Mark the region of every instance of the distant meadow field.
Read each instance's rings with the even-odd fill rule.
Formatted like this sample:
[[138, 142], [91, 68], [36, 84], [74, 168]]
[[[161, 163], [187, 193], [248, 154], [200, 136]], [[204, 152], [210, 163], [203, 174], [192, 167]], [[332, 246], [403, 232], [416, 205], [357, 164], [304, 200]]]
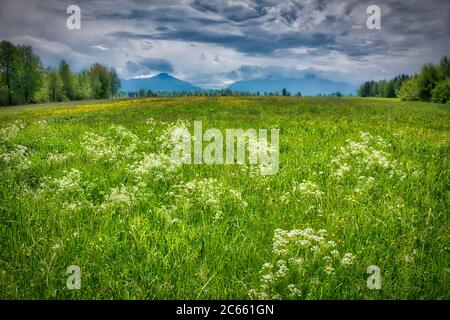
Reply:
[[[73, 102], [0, 108], [0, 299], [427, 299], [450, 299], [449, 287], [450, 105], [382, 99], [316, 97], [180, 97]], [[193, 132], [194, 121], [202, 121], [204, 129], [215, 128], [224, 133], [226, 129], [279, 129], [279, 171], [272, 175], [262, 175], [257, 164], [179, 164], [171, 159], [171, 134], [177, 127]], [[79, 271], [78, 290], [71, 290], [68, 284], [74, 269]]]

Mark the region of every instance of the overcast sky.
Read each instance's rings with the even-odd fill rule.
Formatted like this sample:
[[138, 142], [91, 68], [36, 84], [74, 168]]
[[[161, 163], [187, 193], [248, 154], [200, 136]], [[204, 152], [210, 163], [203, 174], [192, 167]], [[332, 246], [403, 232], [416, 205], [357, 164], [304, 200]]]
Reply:
[[[10, 40], [17, 44], [31, 44], [46, 66], [56, 65], [63, 57], [78, 71], [97, 61], [115, 67], [123, 78], [154, 75], [160, 72], [167, 72], [201, 87], [210, 88], [224, 87], [239, 79], [273, 77], [295, 77], [310, 73], [331, 79], [343, 80], [356, 84], [364, 80], [388, 78], [400, 73], [414, 73], [424, 63], [437, 61], [444, 55], [450, 55], [450, 0], [365, 1], [361, 0], [305, 0], [301, 1], [265, 0], [194, 0], [155, 1], [133, 0], [124, 1], [112, 0], [85, 1], [43, 0], [0, 0], [0, 40]], [[373, 3], [381, 7], [381, 30], [370, 30], [366, 27], [367, 7]], [[81, 30], [68, 30], [66, 9], [71, 3], [81, 7]]]

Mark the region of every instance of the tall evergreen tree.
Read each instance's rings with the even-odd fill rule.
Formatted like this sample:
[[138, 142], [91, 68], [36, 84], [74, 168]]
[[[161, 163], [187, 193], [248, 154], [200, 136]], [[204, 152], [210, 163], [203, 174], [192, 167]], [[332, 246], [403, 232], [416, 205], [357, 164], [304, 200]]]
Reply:
[[390, 80], [385, 82], [384, 81], [383, 91], [381, 95], [382, 97], [393, 98], [397, 95], [395, 95], [394, 80]]
[[0, 77], [1, 85], [6, 87], [7, 97], [7, 102], [8, 106], [13, 104], [13, 96], [17, 81], [18, 75], [18, 56], [17, 49], [11, 42], [7, 41], [2, 41], [0, 44]]
[[109, 72], [111, 84], [111, 97], [114, 98], [117, 94], [121, 86], [120, 80], [114, 68], [111, 68]]
[[20, 73], [21, 71], [20, 80], [21, 78], [20, 85], [23, 102], [28, 103], [32, 102], [35, 94], [38, 91], [42, 84], [42, 67], [40, 59], [34, 54], [31, 47], [28, 46], [18, 47], [18, 52], [20, 64]]
[[432, 93], [431, 92], [439, 81], [442, 80], [442, 74], [440, 70], [436, 65], [431, 64], [427, 64], [422, 67], [417, 80], [420, 88], [419, 96], [421, 100], [427, 101], [431, 100]]
[[420, 100], [420, 85], [419, 81], [418, 76], [415, 76], [409, 79], [410, 80], [405, 81], [397, 93], [398, 96], [401, 100], [406, 101], [413, 101]]
[[447, 56], [443, 56], [440, 61], [439, 66], [441, 70], [443, 78], [448, 79], [446, 78], [450, 78], [450, 61], [448, 57]]
[[74, 78], [69, 65], [65, 60], [60, 61], [59, 70], [59, 75], [63, 84], [63, 92], [66, 97], [71, 100], [74, 100], [75, 98], [74, 82]]
[[90, 76], [88, 71], [84, 70], [77, 75], [77, 99], [88, 99], [93, 97], [93, 93]]
[[110, 97], [111, 91], [111, 80], [109, 72], [106, 67], [98, 63], [92, 65], [89, 72], [91, 78], [93, 93], [94, 97], [98, 99], [105, 99]]
[[48, 69], [47, 74], [47, 80], [48, 94], [51, 102], [61, 101], [65, 98], [64, 94], [63, 83], [61, 79], [60, 75], [58, 71], [54, 69]]

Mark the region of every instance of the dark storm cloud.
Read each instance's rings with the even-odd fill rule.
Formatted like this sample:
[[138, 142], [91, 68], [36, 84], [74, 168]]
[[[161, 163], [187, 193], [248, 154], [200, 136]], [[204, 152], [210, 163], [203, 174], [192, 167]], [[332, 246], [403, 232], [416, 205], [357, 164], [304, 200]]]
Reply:
[[238, 3], [236, 2], [231, 4], [223, 1], [199, 0], [195, 0], [191, 6], [196, 9], [203, 12], [210, 12], [223, 15], [226, 18], [230, 20], [239, 22], [262, 17], [267, 13], [265, 6], [261, 6], [262, 0], [259, 5], [249, 6], [245, 5], [245, 2]]
[[[176, 40], [209, 43], [232, 48], [247, 54], [267, 54], [276, 50], [301, 46], [313, 47], [322, 46], [326, 47], [335, 45], [334, 37], [324, 32], [303, 32], [294, 29], [289, 32], [275, 33], [270, 30], [261, 28], [261, 22], [256, 19], [264, 17], [265, 23], [275, 20], [275, 16], [269, 16], [270, 6], [262, 6], [263, 1], [254, 6], [244, 5], [245, 3], [228, 5], [226, 1], [196, 1], [189, 7], [175, 7], [153, 8], [145, 10], [134, 10], [124, 13], [101, 14], [97, 16], [104, 19], [128, 19], [135, 20], [146, 19], [157, 24], [153, 32], [146, 33], [138, 32], [121, 31], [108, 34], [110, 36], [127, 39], [143, 39]], [[287, 24], [292, 23], [298, 16], [290, 7], [280, 10], [279, 14], [281, 19], [285, 20]], [[213, 16], [200, 16], [197, 11], [204, 13], [213, 13]], [[295, 4], [294, 8], [299, 9], [303, 7], [299, 4]], [[224, 26], [228, 26], [231, 30], [225, 30]]]
[[350, 56], [358, 57], [371, 54], [392, 52], [396, 53], [413, 48], [418, 42], [434, 44], [436, 35], [449, 38], [448, 21], [448, 2], [440, 0], [431, 1], [426, 5], [418, 1], [384, 1], [380, 4], [382, 11], [382, 30], [376, 31], [366, 29], [366, 20], [368, 16], [365, 10], [368, 5], [358, 0], [351, 0], [343, 2], [312, 0], [308, 5], [295, 1], [247, 1], [237, 2], [196, 0], [189, 6], [159, 7], [100, 16], [109, 19], [114, 18], [140, 20], [147, 19], [158, 25], [149, 33], [127, 31], [111, 33], [112, 36], [145, 39], [165, 39], [209, 43], [232, 48], [247, 54], [269, 54], [279, 49], [302, 47], [319, 47], [331, 50], [338, 50]]
[[137, 62], [133, 61], [127, 61], [126, 67], [131, 73], [136, 74], [143, 74], [147, 73], [151, 71], [156, 71], [161, 72], [170, 73], [174, 71], [172, 64], [168, 61], [163, 59], [146, 58]]
[[274, 50], [290, 48], [301, 46], [313, 47], [320, 46], [333, 46], [334, 40], [325, 34], [315, 34], [307, 35], [296, 33], [281, 35], [274, 39], [266, 35], [259, 35], [255, 34], [251, 35], [237, 35], [223, 34], [207, 30], [167, 30], [158, 34], [145, 34], [122, 31], [109, 34], [109, 36], [127, 39], [171, 40], [177, 40], [208, 43], [211, 43], [225, 47], [230, 47], [248, 54], [265, 54], [272, 53]]
[[[232, 81], [233, 77], [251, 76], [242, 70], [227, 74], [238, 67], [234, 57], [243, 57], [255, 60], [244, 62], [249, 65], [263, 64], [252, 70], [256, 73], [279, 72], [280, 68], [270, 68], [272, 64], [283, 64], [286, 59], [291, 59], [290, 69], [295, 70], [295, 58], [301, 63], [320, 63], [322, 68], [329, 70], [361, 67], [358, 72], [366, 72], [368, 78], [376, 71], [385, 75], [398, 72], [415, 72], [412, 67], [450, 53], [450, 2], [446, 0], [411, 0], [407, 1], [391, 0], [372, 1], [356, 0], [245, 0], [239, 1], [217, 0], [180, 0], [158, 1], [130, 0], [77, 0], [0, 0], [0, 38], [33, 45], [45, 61], [56, 62], [59, 58], [70, 57], [80, 68], [99, 60], [111, 65], [120, 65], [119, 72], [139, 73], [150, 71], [193, 73], [178, 69], [191, 60], [181, 61], [166, 57], [167, 53], [185, 50], [183, 45], [198, 45], [204, 52], [189, 51], [199, 56], [205, 70], [209, 68]], [[65, 10], [69, 4], [79, 4], [82, 12], [82, 30], [74, 32], [65, 28], [66, 15]], [[376, 3], [381, 7], [382, 30], [368, 30], [366, 26], [367, 6]], [[220, 48], [237, 53], [232, 59], [205, 59], [205, 52]], [[190, 74], [192, 78], [201, 79], [200, 74]], [[218, 63], [226, 70], [218, 70]]]

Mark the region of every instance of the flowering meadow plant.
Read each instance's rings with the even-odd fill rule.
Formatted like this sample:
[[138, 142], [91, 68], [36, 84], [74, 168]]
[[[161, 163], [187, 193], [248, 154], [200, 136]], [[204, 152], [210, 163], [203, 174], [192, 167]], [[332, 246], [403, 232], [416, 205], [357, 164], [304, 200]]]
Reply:
[[[356, 257], [351, 253], [344, 253], [343, 255], [338, 251], [336, 242], [328, 239], [327, 231], [324, 229], [316, 230], [309, 228], [304, 229], [295, 229], [288, 231], [280, 229], [276, 229], [274, 234], [272, 252], [273, 256], [272, 261], [264, 263], [261, 270], [261, 283], [258, 288], [249, 290], [249, 294], [254, 298], [259, 299], [287, 299], [312, 298], [318, 291], [323, 290], [323, 284], [316, 279], [321, 279], [325, 284], [329, 283], [329, 277], [335, 276], [336, 272], [341, 275], [348, 272], [344, 269], [353, 265]], [[313, 284], [306, 279], [314, 279]]]
[[[78, 104], [38, 105], [32, 108], [8, 108], [0, 111], [0, 298], [57, 299], [449, 299], [446, 281], [448, 272], [448, 163], [450, 111], [441, 106], [416, 102], [378, 101], [353, 98], [233, 97], [190, 97], [111, 101]], [[278, 128], [278, 147], [268, 138], [265, 144], [245, 138], [245, 160], [240, 164], [236, 148], [232, 164], [226, 162], [226, 131], [240, 128], [247, 132]], [[224, 163], [214, 161], [195, 163], [195, 123], [201, 122], [203, 135], [211, 128], [216, 138], [224, 137]], [[260, 153], [279, 161], [277, 171], [264, 175], [264, 162], [251, 163], [249, 155]], [[178, 161], [171, 155], [178, 141], [191, 142], [191, 162]], [[66, 286], [68, 268], [81, 271], [81, 288]], [[202, 145], [203, 157], [211, 142]]]

